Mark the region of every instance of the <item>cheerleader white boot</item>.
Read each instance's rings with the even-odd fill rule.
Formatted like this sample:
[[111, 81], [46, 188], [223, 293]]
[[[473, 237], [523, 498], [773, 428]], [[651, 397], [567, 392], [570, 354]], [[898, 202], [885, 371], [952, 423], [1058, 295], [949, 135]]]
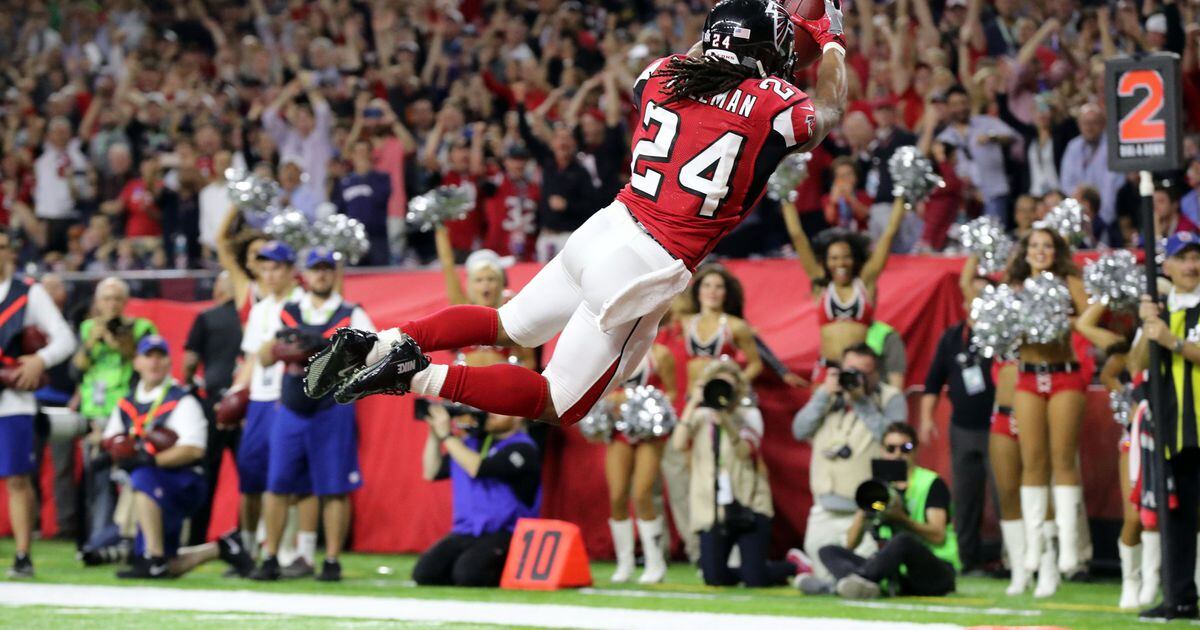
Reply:
[[1042, 528], [1043, 549], [1039, 561], [1037, 581], [1034, 592], [1035, 598], [1045, 598], [1053, 596], [1056, 592], [1060, 582], [1060, 575], [1058, 570], [1057, 555], [1055, 550], [1056, 544], [1056, 524], [1052, 521], [1044, 521]]
[[1044, 547], [1048, 542], [1043, 540], [1043, 533], [1049, 499], [1049, 486], [1020, 486], [1020, 498], [1025, 534], [1025, 543], [1024, 565], [1027, 571], [1038, 571], [1043, 553]]
[[1159, 532], [1152, 532], [1144, 531], [1142, 535], [1141, 576], [1141, 586], [1138, 601], [1141, 606], [1148, 606], [1153, 604], [1157, 599], [1161, 579], [1160, 574], [1162, 557], [1161, 544], [1161, 538]]
[[665, 576], [667, 567], [661, 544], [664, 527], [663, 517], [661, 515], [653, 520], [638, 520], [637, 527], [642, 545], [644, 560], [644, 570], [638, 581], [642, 584], [654, 584], [662, 582]]
[[611, 578], [612, 583], [623, 583], [629, 581], [633, 574], [635, 569], [634, 540], [633, 521], [629, 519], [618, 521], [610, 519], [609, 524], [613, 540], [617, 566]]
[[1024, 523], [1020, 520], [1001, 520], [1000, 525], [1004, 545], [1007, 551], [1010, 567], [1011, 579], [1010, 584], [1006, 590], [1006, 594], [1012, 596], [1021, 594], [1028, 588], [1030, 573], [1024, 566], [1024, 557], [1026, 545]]
[[1118, 545], [1122, 574], [1122, 583], [1119, 606], [1123, 610], [1130, 610], [1137, 609], [1141, 606], [1139, 597], [1142, 589], [1142, 583], [1143, 549], [1141, 544], [1134, 546], [1129, 546], [1122, 542], [1118, 541]]
[[1080, 519], [1083, 509], [1082, 486], [1054, 486], [1053, 490], [1055, 510], [1055, 520], [1058, 532], [1058, 568], [1061, 573], [1066, 573], [1076, 570], [1080, 565], [1079, 546], [1079, 531]]

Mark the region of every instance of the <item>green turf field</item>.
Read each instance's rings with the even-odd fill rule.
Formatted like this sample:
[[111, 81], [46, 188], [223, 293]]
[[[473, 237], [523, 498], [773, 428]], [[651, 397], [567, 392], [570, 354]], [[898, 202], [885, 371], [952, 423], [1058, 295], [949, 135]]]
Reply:
[[[220, 577], [226, 565], [215, 561], [178, 580], [137, 582], [142, 585], [187, 589], [224, 589], [287, 593], [309, 593], [538, 604], [554, 604], [655, 610], [758, 614], [981, 625], [1056, 626], [1074, 628], [1117, 628], [1136, 623], [1136, 615], [1117, 610], [1117, 583], [1065, 584], [1051, 600], [1036, 600], [1030, 595], [1012, 598], [1004, 596], [1005, 581], [976, 578], [960, 579], [958, 593], [943, 598], [894, 598], [864, 603], [846, 602], [830, 597], [807, 597], [790, 588], [750, 589], [705, 587], [693, 567], [672, 565], [667, 584], [645, 587], [637, 585], [611, 586], [605, 581], [612, 569], [611, 563], [592, 563], [595, 588], [547, 593], [494, 590], [416, 587], [409, 579], [415, 556], [347, 554], [343, 559], [345, 581], [331, 585], [307, 579], [266, 584]], [[173, 623], [201, 627], [229, 627], [233, 625], [307, 627], [379, 625], [385, 622], [239, 613], [149, 612], [142, 616], [118, 616], [112, 609], [35, 606], [26, 607], [0, 606], [0, 627], [28, 628], [71, 627], [165, 627]], [[115, 579], [113, 567], [83, 568], [74, 558], [73, 547], [63, 542], [38, 542], [33, 552], [38, 583], [117, 586], [131, 583]], [[0, 559], [12, 558], [11, 540], [1, 540]], [[467, 628], [471, 625], [435, 624], [440, 628]], [[420, 625], [386, 622], [388, 626], [425, 627]]]

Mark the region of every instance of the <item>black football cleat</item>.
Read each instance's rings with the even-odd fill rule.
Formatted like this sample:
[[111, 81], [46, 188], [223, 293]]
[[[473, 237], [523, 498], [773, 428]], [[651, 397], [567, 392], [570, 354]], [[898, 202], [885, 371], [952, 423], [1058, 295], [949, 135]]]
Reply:
[[117, 572], [116, 577], [122, 579], [166, 579], [172, 577], [166, 558], [160, 557], [143, 557], [135, 558], [130, 567]]
[[311, 398], [319, 400], [333, 391], [356, 371], [364, 366], [368, 355], [378, 340], [376, 333], [344, 327], [336, 330], [327, 345], [310, 358], [306, 368], [305, 381], [305, 394]]
[[1200, 610], [1195, 603], [1190, 604], [1172, 605], [1164, 602], [1156, 607], [1143, 611], [1139, 615], [1139, 619], [1152, 620], [1159, 620], [1168, 621], [1176, 619], [1195, 619], [1200, 618]]
[[255, 567], [254, 562], [250, 554], [243, 544], [239, 532], [235, 530], [220, 537], [217, 541], [220, 558], [224, 561], [241, 577], [248, 577]]
[[326, 558], [323, 563], [321, 572], [316, 577], [316, 581], [331, 582], [339, 582], [342, 578], [342, 570], [339, 560]]
[[276, 557], [270, 556], [263, 559], [262, 563], [249, 574], [249, 579], [257, 581], [278, 581], [281, 577], [281, 569]]
[[293, 579], [304, 578], [313, 576], [315, 572], [313, 567], [308, 561], [301, 557], [297, 557], [292, 563], [281, 568], [281, 577], [288, 579]]
[[35, 574], [32, 562], [28, 554], [19, 554], [14, 557], [14, 561], [12, 566], [7, 572], [7, 577], [11, 579], [26, 579], [33, 578]]
[[364, 397], [376, 394], [403, 395], [410, 391], [412, 376], [430, 366], [429, 356], [422, 355], [420, 347], [409, 335], [401, 335], [400, 339], [392, 344], [390, 351], [380, 360], [359, 370], [335, 391], [334, 397], [338, 403], [347, 404]]

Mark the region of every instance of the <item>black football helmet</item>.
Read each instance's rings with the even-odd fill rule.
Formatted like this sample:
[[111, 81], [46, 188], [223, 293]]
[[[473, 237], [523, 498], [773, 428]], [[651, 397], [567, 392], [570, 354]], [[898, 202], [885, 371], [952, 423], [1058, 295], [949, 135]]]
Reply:
[[776, 0], [722, 0], [713, 7], [707, 17], [702, 34], [702, 45], [705, 54], [726, 59], [734, 63], [752, 68], [761, 78], [773, 75], [788, 76], [793, 62], [794, 27], [786, 12]]

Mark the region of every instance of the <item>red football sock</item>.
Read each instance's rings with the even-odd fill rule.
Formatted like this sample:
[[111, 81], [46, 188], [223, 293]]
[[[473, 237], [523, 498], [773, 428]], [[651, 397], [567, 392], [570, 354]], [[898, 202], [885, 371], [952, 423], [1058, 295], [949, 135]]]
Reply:
[[439, 395], [444, 398], [463, 403], [493, 413], [533, 419], [539, 418], [548, 402], [548, 383], [541, 375], [524, 367], [507, 364], [499, 364], [485, 367], [471, 367], [455, 365], [448, 366], [448, 372]]
[[499, 327], [498, 311], [493, 308], [471, 305], [451, 306], [424, 318], [406, 323], [400, 327], [403, 332], [411, 336], [424, 351], [452, 350], [475, 345], [492, 345], [496, 343]]

